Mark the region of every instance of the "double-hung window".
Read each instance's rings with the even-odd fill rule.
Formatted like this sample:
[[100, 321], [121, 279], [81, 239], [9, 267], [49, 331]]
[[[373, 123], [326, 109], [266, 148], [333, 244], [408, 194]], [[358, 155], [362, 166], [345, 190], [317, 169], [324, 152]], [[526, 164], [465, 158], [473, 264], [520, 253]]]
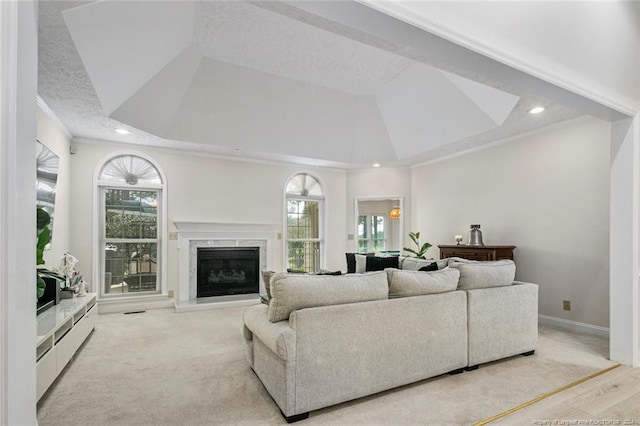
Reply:
[[377, 252], [386, 250], [387, 243], [386, 220], [386, 215], [382, 214], [370, 214], [366, 215], [359, 215], [358, 220], [358, 252]]
[[161, 293], [161, 281], [163, 240], [162, 209], [164, 184], [158, 169], [148, 160], [136, 155], [119, 155], [106, 162], [98, 174], [97, 187], [99, 210], [99, 220], [98, 241], [100, 257], [101, 282], [99, 294], [104, 297], [156, 294]]
[[306, 173], [296, 175], [289, 180], [286, 189], [286, 267], [290, 270], [309, 272], [316, 272], [322, 267], [323, 231], [322, 223], [323, 215], [324, 195], [318, 180]]

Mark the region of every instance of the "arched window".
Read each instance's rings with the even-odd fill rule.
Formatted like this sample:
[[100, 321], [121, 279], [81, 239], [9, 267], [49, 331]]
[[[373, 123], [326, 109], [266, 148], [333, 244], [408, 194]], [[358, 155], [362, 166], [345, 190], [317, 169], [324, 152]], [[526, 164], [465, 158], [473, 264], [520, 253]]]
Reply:
[[98, 224], [97, 241], [98, 277], [94, 277], [94, 282], [100, 283], [98, 291], [101, 297], [115, 297], [138, 296], [146, 294], [160, 294], [163, 290], [162, 282], [164, 266], [163, 245], [165, 228], [164, 213], [164, 180], [160, 171], [150, 160], [136, 154], [118, 154], [107, 160], [99, 169], [96, 176], [96, 200]]
[[317, 179], [306, 173], [301, 173], [291, 177], [286, 186], [286, 239], [285, 243], [286, 251], [286, 266], [288, 270], [311, 272], [316, 272], [323, 266], [323, 246], [324, 242], [323, 221], [324, 193]]

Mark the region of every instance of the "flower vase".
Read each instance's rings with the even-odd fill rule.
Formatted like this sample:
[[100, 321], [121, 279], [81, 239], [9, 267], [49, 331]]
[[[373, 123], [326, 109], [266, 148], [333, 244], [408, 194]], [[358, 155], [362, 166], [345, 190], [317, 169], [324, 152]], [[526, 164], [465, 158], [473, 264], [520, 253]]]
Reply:
[[86, 284], [84, 280], [81, 280], [78, 286], [78, 290], [77, 297], [83, 297], [87, 295], [86, 286]]
[[60, 298], [63, 299], [68, 299], [73, 298], [74, 294], [74, 291], [70, 289], [62, 289], [60, 292]]

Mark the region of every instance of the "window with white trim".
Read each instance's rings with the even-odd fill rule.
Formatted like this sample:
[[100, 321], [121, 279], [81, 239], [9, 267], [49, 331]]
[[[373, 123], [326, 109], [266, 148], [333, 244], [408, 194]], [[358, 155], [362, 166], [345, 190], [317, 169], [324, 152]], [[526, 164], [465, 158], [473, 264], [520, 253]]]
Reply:
[[301, 173], [292, 177], [288, 182], [286, 188], [286, 239], [285, 243], [286, 251], [286, 267], [290, 270], [309, 272], [316, 272], [321, 269], [323, 261], [322, 257], [323, 241], [323, 219], [324, 193], [317, 179], [307, 173]]
[[157, 294], [161, 292], [161, 253], [163, 249], [162, 205], [164, 185], [160, 172], [150, 161], [139, 155], [118, 155], [106, 162], [99, 172], [97, 182], [99, 209], [99, 241], [100, 265], [102, 282], [99, 291], [100, 297], [134, 296], [148, 294]]
[[363, 215], [359, 215], [358, 222], [358, 251], [362, 253], [371, 252], [378, 252], [386, 250], [387, 240], [386, 223], [387, 225], [386, 215], [382, 214], [365, 214]]

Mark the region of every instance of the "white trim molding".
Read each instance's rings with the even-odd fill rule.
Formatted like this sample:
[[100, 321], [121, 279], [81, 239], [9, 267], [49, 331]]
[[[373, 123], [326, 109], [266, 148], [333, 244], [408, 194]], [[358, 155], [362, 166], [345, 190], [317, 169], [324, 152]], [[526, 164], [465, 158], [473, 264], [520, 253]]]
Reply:
[[609, 328], [589, 324], [545, 315], [538, 314], [539, 324], [545, 324], [573, 331], [609, 338]]
[[57, 125], [67, 139], [70, 141], [72, 140], [73, 136], [71, 133], [58, 117], [43, 99], [39, 96], [37, 96], [37, 104], [40, 109]]
[[[158, 185], [147, 185], [122, 187], [127, 189], [134, 188], [157, 189], [160, 193], [160, 220], [159, 227], [161, 235], [158, 242], [160, 250], [160, 284], [159, 293], [165, 297], [168, 293], [168, 235], [168, 186], [166, 174], [158, 162], [146, 154], [132, 150], [125, 150], [111, 153], [103, 158], [97, 165], [94, 170], [92, 190], [93, 203], [92, 248], [92, 277], [94, 285], [93, 289], [98, 295], [99, 306], [105, 300], [114, 298], [106, 298], [103, 293], [103, 269], [101, 248], [99, 244], [101, 237], [101, 215], [100, 206], [102, 205], [101, 186], [119, 186], [99, 181], [99, 175], [106, 163], [119, 156], [128, 155], [140, 157], [152, 164], [160, 176], [162, 183]], [[152, 300], [157, 295], [141, 296]], [[134, 296], [126, 296], [127, 300], [138, 299]]]
[[36, 234], [35, 213], [35, 164], [37, 72], [37, 37], [35, 1], [0, 1], [0, 110], [0, 425], [28, 425], [37, 424], [36, 411], [36, 338], [37, 331], [35, 293], [35, 248], [33, 243]]
[[443, 39], [518, 71], [582, 97], [611, 110], [610, 115], [615, 111], [630, 117], [634, 116], [638, 111], [638, 104], [630, 97], [626, 97], [602, 85], [594, 89], [592, 84], [580, 74], [573, 73], [569, 75], [552, 69], [549, 63], [544, 64], [525, 58], [521, 55], [515, 55], [463, 32], [442, 24], [423, 13], [418, 12], [407, 6], [406, 2], [400, 2], [389, 0], [357, 0], [358, 2], [371, 8], [433, 34]]
[[99, 314], [127, 312], [134, 311], [141, 311], [149, 309], [157, 309], [170, 308], [174, 306], [173, 300], [163, 295], [156, 295], [152, 296], [129, 297], [125, 299], [121, 298], [117, 299], [103, 299], [98, 302], [98, 312]]

